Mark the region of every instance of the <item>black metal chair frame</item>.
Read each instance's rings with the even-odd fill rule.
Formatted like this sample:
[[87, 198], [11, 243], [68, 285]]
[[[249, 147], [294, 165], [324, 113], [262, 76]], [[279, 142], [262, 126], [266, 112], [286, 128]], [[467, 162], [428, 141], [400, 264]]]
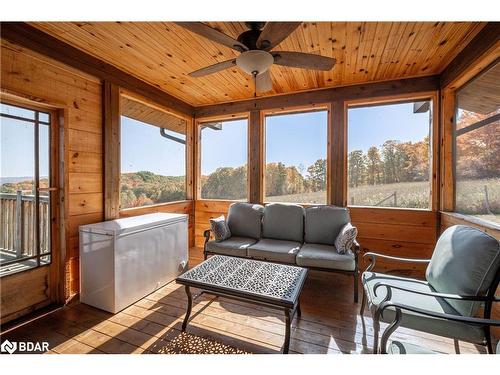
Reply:
[[[385, 301], [379, 305], [377, 312], [380, 318], [383, 314], [384, 310], [391, 308], [395, 308], [395, 319], [386, 329], [381, 336], [380, 349], [380, 354], [387, 354], [387, 345], [390, 336], [400, 325], [402, 318], [402, 310], [406, 310], [436, 318], [454, 321], [468, 324], [491, 327], [492, 326], [500, 326], [500, 320], [496, 320], [461, 316], [443, 313], [438, 313], [418, 308], [411, 306], [390, 301]], [[391, 287], [388, 287], [388, 292], [389, 290]], [[378, 354], [376, 351], [374, 354]], [[489, 351], [490, 354], [493, 353]]]
[[[358, 263], [359, 254], [361, 250], [360, 244], [356, 241], [355, 241], [351, 250], [352, 250], [355, 260], [355, 267], [354, 271], [337, 270], [333, 269], [326, 268], [310, 267], [303, 267], [312, 270], [326, 272], [340, 273], [345, 274], [352, 275], [354, 280], [353, 284], [354, 288], [354, 302], [358, 304], [359, 286], [359, 275], [360, 275]], [[211, 231], [212, 230], [208, 229], [204, 231], [203, 235], [205, 239], [204, 246], [204, 259], [207, 259], [208, 255], [212, 255], [217, 253], [207, 251], [207, 243], [209, 242], [211, 235]], [[264, 260], [273, 263], [279, 263], [281, 262], [271, 261], [266, 259], [256, 258], [254, 259], [259, 260]], [[246, 258], [252, 258], [250, 257], [243, 257]]]
[[[388, 284], [389, 283], [380, 282], [374, 285], [374, 295], [380, 287], [385, 286], [387, 291], [385, 298], [381, 302], [377, 310], [374, 315], [374, 350], [375, 354], [378, 350], [378, 340], [380, 325], [380, 319], [382, 310], [380, 308], [385, 302], [389, 302], [392, 296], [392, 289], [396, 289], [417, 294], [430, 296], [438, 298], [468, 301], [485, 302], [483, 320], [491, 320], [492, 303], [500, 301], [495, 295], [496, 291], [500, 282], [500, 270], [498, 270], [493, 281], [487, 290], [485, 296], [474, 296], [466, 295], [446, 294], [434, 292], [425, 292]], [[364, 272], [370, 271], [374, 268], [377, 258], [382, 258], [396, 261], [414, 263], [429, 263], [431, 259], [419, 259], [395, 257], [371, 252], [364, 254], [364, 257], [369, 258], [370, 263]], [[490, 325], [484, 325], [484, 331], [488, 353], [493, 353]], [[363, 315], [364, 310], [366, 303], [366, 298], [364, 286], [363, 287], [362, 304], [360, 310], [360, 315]], [[419, 309], [416, 307], [407, 306], [406, 310], [414, 309]], [[459, 318], [468, 318], [463, 316], [455, 316]], [[428, 311], [426, 315], [432, 315]], [[469, 318], [467, 319], [477, 319], [475, 318]]]

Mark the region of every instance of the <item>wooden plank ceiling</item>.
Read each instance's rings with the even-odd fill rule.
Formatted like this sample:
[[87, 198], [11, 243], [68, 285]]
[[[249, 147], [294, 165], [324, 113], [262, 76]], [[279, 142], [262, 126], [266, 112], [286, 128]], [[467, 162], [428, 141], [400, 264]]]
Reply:
[[[305, 22], [274, 49], [314, 53], [337, 58], [337, 63], [333, 70], [325, 73], [273, 65], [270, 70], [273, 82], [273, 90], [265, 94], [267, 96], [321, 88], [395, 79], [439, 74], [447, 65], [485, 25], [485, 23], [451, 22]], [[192, 33], [173, 23], [153, 22], [139, 23], [121, 22], [44, 22], [31, 24], [41, 30], [115, 66], [195, 106], [247, 99], [253, 97], [253, 84], [251, 78], [235, 67], [219, 73], [200, 78], [189, 77], [188, 73], [199, 68], [236, 57], [237, 52]], [[247, 28], [242, 22], [211, 22], [210, 25], [235, 38]]]

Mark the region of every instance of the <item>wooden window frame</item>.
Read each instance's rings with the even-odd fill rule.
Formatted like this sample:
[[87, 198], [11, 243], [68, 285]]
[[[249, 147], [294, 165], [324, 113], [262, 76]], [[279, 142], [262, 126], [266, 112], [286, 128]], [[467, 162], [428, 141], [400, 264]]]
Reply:
[[306, 207], [316, 205], [327, 205], [332, 204], [332, 170], [333, 170], [332, 166], [334, 163], [331, 152], [332, 138], [334, 134], [332, 127], [334, 126], [331, 116], [332, 116], [332, 107], [330, 103], [318, 103], [320, 104], [295, 106], [260, 110], [260, 120], [261, 134], [259, 139], [261, 148], [260, 167], [261, 172], [259, 177], [260, 193], [260, 199], [259, 203], [266, 204], [271, 202], [267, 201], [265, 194], [266, 156], [265, 150], [266, 148], [266, 118], [268, 117], [293, 114], [299, 114], [326, 111], [327, 113], [327, 132], [326, 136], [327, 140], [326, 155], [326, 203], [322, 204], [316, 204], [304, 202], [296, 204]]
[[196, 118], [194, 122], [195, 123], [194, 138], [194, 173], [194, 199], [200, 201], [231, 202], [236, 202], [239, 200], [223, 199], [202, 198], [201, 193], [201, 153], [202, 155], [201, 128], [202, 124], [210, 122], [227, 122], [243, 120], [247, 120], [247, 198], [246, 202], [251, 202], [251, 181], [250, 174], [251, 146], [252, 128], [252, 119], [255, 124], [255, 113], [247, 112], [239, 113], [226, 115], [205, 117]]
[[[141, 95], [108, 82], [104, 82], [104, 103], [105, 109], [104, 113], [105, 127], [105, 200], [105, 220], [109, 220], [124, 217], [132, 216], [136, 213], [156, 212], [160, 207], [176, 206], [193, 201], [193, 190], [194, 186], [193, 179], [193, 118], [184, 113], [157, 103], [155, 101]], [[186, 199], [181, 200], [127, 208], [124, 209], [120, 208], [121, 171], [121, 100], [122, 96], [149, 107], [177, 117], [186, 121], [185, 173], [185, 187]]]
[[[478, 78], [487, 73], [491, 68], [500, 63], [500, 57], [492, 59], [492, 55], [486, 55], [478, 62], [470, 67], [465, 72], [449, 85], [452, 88], [446, 88], [442, 91], [449, 106], [442, 109], [447, 113], [449, 118], [448, 123], [443, 123], [443, 127], [448, 126], [446, 133], [442, 132], [447, 136], [442, 139], [443, 148], [449, 148], [449, 154], [446, 160], [449, 173], [447, 177], [449, 182], [442, 194], [446, 196], [447, 204], [441, 207], [441, 211], [451, 217], [469, 222], [474, 225], [476, 225], [496, 231], [500, 231], [500, 224], [480, 218], [475, 216], [462, 213], [456, 211], [456, 193], [457, 181], [456, 177], [457, 155], [456, 145], [457, 133], [457, 123], [458, 119], [457, 115], [459, 107], [457, 97], [461, 90]], [[486, 121], [498, 115], [494, 115], [480, 122]], [[468, 127], [473, 127], [479, 123], [468, 125]]]
[[[426, 211], [435, 212], [439, 211], [440, 195], [440, 183], [439, 179], [440, 157], [440, 150], [439, 146], [440, 140], [439, 117], [440, 100], [438, 91], [422, 92], [387, 96], [370, 99], [350, 100], [344, 101], [344, 148], [345, 150], [343, 164], [344, 175], [343, 198], [343, 205], [347, 207], [360, 208], [380, 209], [403, 210]], [[429, 134], [431, 154], [429, 183], [430, 187], [430, 203], [429, 208], [422, 209], [418, 208], [390, 207], [358, 206], [359, 205], [349, 206], [347, 200], [348, 197], [347, 192], [348, 183], [347, 178], [347, 159], [348, 151], [347, 147], [348, 117], [348, 109], [372, 106], [407, 103], [424, 100], [431, 100], [431, 117], [432, 124], [431, 129], [431, 133]]]

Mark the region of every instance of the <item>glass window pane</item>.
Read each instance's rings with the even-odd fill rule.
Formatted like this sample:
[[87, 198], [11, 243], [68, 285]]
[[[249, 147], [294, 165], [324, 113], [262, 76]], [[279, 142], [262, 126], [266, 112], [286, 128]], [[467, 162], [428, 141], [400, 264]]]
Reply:
[[456, 195], [455, 210], [460, 213], [471, 215], [500, 225], [500, 100], [498, 82], [497, 78], [500, 73], [500, 64], [497, 64], [467, 84], [457, 92], [457, 115], [455, 149], [456, 177]]
[[185, 146], [186, 122], [174, 116], [131, 100], [123, 99], [122, 104], [121, 131], [121, 188], [120, 201], [121, 209], [178, 201], [186, 199], [186, 184], [185, 180], [186, 164], [186, 150]]
[[28, 109], [10, 105], [3, 103], [0, 104], [1, 108], [1, 113], [4, 114], [20, 117], [33, 120], [35, 119], [35, 111], [33, 110]]
[[326, 166], [327, 144], [327, 126], [328, 122], [327, 111], [317, 111], [313, 112], [267, 116], [265, 120], [266, 160], [265, 183], [265, 202], [280, 202], [322, 204], [326, 204]]
[[201, 198], [210, 199], [247, 200], [247, 119], [226, 121], [201, 125]]
[[50, 123], [50, 115], [47, 113], [43, 112], [39, 112], [39, 121], [45, 123]]
[[[0, 239], [0, 263], [7, 262], [35, 255], [34, 239], [36, 230], [34, 226], [34, 191], [35, 187], [34, 180], [35, 161], [34, 154], [34, 123], [0, 117], [0, 132], [1, 136], [0, 153], [0, 193], [3, 218]], [[12, 273], [26, 268], [34, 262], [27, 262], [21, 263], [17, 262], [10, 265], [2, 266], [0, 274]]]
[[429, 209], [431, 200], [430, 173], [430, 139], [432, 119], [430, 101], [421, 102], [390, 104], [351, 108], [348, 111], [348, 204], [360, 206], [393, 207]]

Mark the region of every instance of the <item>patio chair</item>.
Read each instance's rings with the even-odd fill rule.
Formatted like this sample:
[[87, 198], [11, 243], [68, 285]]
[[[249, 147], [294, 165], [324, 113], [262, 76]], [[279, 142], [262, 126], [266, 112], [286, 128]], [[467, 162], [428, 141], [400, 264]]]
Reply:
[[[447, 228], [437, 241], [432, 259], [420, 259], [402, 258], [367, 252], [364, 256], [370, 260], [370, 264], [362, 275], [363, 298], [360, 312], [361, 316], [367, 303], [374, 317], [374, 352], [378, 351], [380, 320], [389, 323], [395, 320], [395, 308], [388, 308], [383, 315], [377, 314], [378, 307], [384, 302], [388, 301], [410, 307], [401, 311], [400, 326], [441, 336], [487, 346], [489, 354], [493, 352], [489, 325], [467, 324], [466, 322], [449, 319], [444, 319], [428, 314], [419, 314], [415, 309], [421, 309], [436, 314], [445, 314], [471, 318], [476, 316], [480, 308], [484, 307], [483, 318], [490, 319], [493, 302], [498, 301], [495, 295], [500, 279], [500, 242], [493, 237], [475, 228], [460, 225]], [[401, 262], [428, 263], [424, 280], [372, 272], [377, 258], [382, 258]]]
[[[427, 348], [417, 345], [411, 343], [394, 340], [389, 341], [389, 338], [401, 323], [403, 313], [402, 310], [407, 310], [407, 311], [435, 318], [460, 322], [468, 325], [487, 326], [500, 326], [500, 320], [495, 320], [479, 318], [465, 317], [455, 315], [438, 313], [401, 304], [387, 301], [380, 304], [377, 313], [381, 317], [386, 309], [391, 308], [395, 310], [395, 320], [386, 328], [381, 337], [380, 350], [382, 354], [437, 354], [437, 352]], [[500, 339], [496, 347], [496, 354], [500, 354]], [[390, 285], [385, 288], [391, 289]]]

